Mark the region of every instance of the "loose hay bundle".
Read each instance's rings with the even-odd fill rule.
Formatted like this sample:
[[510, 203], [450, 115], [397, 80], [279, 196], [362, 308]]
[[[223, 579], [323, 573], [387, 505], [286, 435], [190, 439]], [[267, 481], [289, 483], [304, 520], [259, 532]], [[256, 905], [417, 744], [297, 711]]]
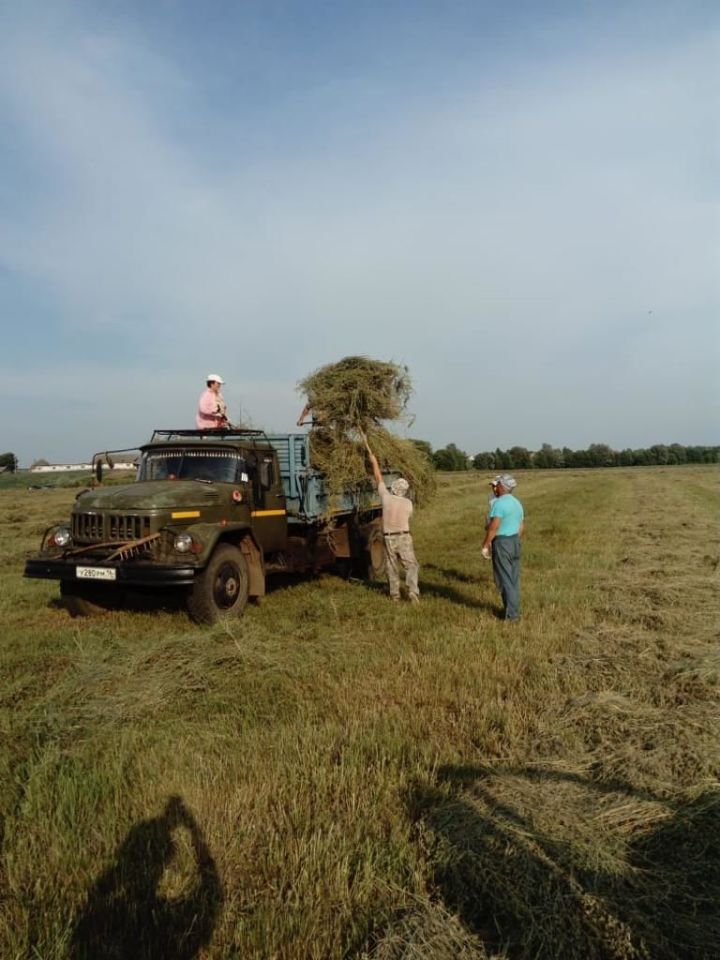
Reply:
[[402, 417], [412, 392], [412, 385], [407, 367], [360, 356], [352, 356], [320, 368], [298, 383], [298, 389], [308, 397], [308, 405], [313, 409], [316, 420], [353, 430], [364, 429], [383, 420], [396, 420]]
[[399, 472], [408, 480], [417, 503], [429, 498], [434, 486], [434, 469], [427, 457], [412, 441], [401, 439], [386, 429], [382, 421], [403, 420], [412, 390], [412, 384], [407, 367], [366, 357], [353, 356], [320, 368], [298, 383], [298, 390], [305, 394], [313, 411], [313, 427], [310, 440], [313, 467], [325, 474], [331, 493], [335, 494], [349, 488], [357, 488], [368, 483], [369, 470], [362, 436], [366, 436], [383, 470]]

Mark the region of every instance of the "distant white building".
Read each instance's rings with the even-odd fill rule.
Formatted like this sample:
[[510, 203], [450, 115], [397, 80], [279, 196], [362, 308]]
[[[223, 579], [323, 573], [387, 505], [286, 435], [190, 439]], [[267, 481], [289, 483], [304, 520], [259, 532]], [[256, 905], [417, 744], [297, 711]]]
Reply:
[[72, 464], [50, 464], [34, 465], [30, 467], [30, 473], [51, 473], [77, 471], [90, 471], [93, 466], [89, 463], [76, 463]]
[[[35, 465], [30, 467], [30, 473], [53, 473], [78, 471], [92, 471], [93, 467], [92, 463], [70, 463], [66, 464], [53, 464]], [[132, 462], [115, 462], [111, 468], [104, 464], [104, 469], [121, 470], [132, 470], [136, 469], [136, 464]]]

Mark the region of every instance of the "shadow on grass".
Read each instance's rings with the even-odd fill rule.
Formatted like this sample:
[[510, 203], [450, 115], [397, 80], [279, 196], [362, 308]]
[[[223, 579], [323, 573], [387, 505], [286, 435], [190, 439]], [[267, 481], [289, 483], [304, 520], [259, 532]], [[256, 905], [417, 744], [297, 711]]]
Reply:
[[[502, 611], [489, 601], [474, 599], [451, 587], [428, 582], [421, 577], [419, 584], [421, 600], [425, 597], [437, 597], [457, 605], [466, 607], [476, 610], [481, 610], [491, 613], [494, 617], [502, 618]], [[383, 594], [389, 598], [387, 581], [359, 580], [357, 581], [365, 590]]]
[[435, 596], [439, 598], [444, 599], [454, 604], [477, 610], [483, 610], [491, 613], [496, 616], [498, 615], [497, 607], [492, 603], [486, 600], [480, 600], [469, 597], [452, 587], [421, 581], [420, 587], [422, 595], [429, 596]]
[[477, 584], [479, 581], [479, 577], [470, 575], [464, 572], [454, 568], [445, 568], [432, 563], [424, 563], [423, 569], [435, 572], [448, 579], [456, 580], [459, 582], [469, 584]]
[[[182, 589], [160, 588], [151, 589], [133, 588], [124, 588], [117, 590], [99, 592], [95, 596], [88, 590], [84, 595], [97, 607], [91, 612], [98, 613], [120, 611], [143, 613], [154, 612], [179, 613], [186, 610], [185, 595]], [[52, 609], [69, 610], [68, 601], [60, 596], [50, 600], [47, 605]]]
[[[74, 960], [193, 960], [210, 941], [223, 899], [222, 887], [215, 864], [196, 821], [180, 798], [170, 797], [161, 816], [140, 822], [130, 830], [117, 852], [116, 862], [100, 876], [89, 892], [86, 906], [76, 923], [69, 956]], [[174, 858], [177, 847], [172, 834], [181, 828], [188, 831], [194, 862], [193, 886], [178, 897], [166, 897], [159, 894], [158, 889], [166, 869]]]
[[[102, 589], [95, 585], [84, 587], [82, 595], [91, 601], [94, 606], [92, 613], [97, 614], [119, 611], [134, 613], [187, 613], [187, 591], [183, 588], [160, 588], [124, 587], [117, 589]], [[302, 574], [273, 574], [266, 580], [267, 596], [316, 581], [328, 573], [306, 573]], [[52, 609], [69, 610], [68, 601], [60, 596], [50, 600], [48, 605]]]
[[[438, 596], [457, 604], [475, 609], [483, 609], [499, 619], [504, 619], [503, 609], [488, 600], [477, 600], [469, 597], [454, 587], [437, 584], [422, 583], [422, 588], [425, 593]], [[446, 579], [471, 586], [478, 586], [482, 582], [480, 577], [468, 574], [455, 568], [444, 567], [431, 563], [426, 563], [421, 567], [424, 572], [430, 571], [437, 574]]]
[[497, 796], [487, 778], [505, 775], [533, 780], [570, 781], [594, 791], [613, 793], [656, 803], [661, 799], [624, 783], [599, 784], [581, 777], [531, 768], [505, 770], [447, 766], [439, 771], [437, 784], [417, 786], [405, 799], [409, 813], [431, 839], [433, 867], [432, 885], [444, 902], [488, 948], [512, 960], [556, 960], [559, 956], [571, 960], [628, 960], [708, 960], [717, 956], [720, 939], [720, 790], [710, 789], [688, 804], [662, 805], [673, 812], [629, 841], [624, 872], [608, 873], [581, 865], [572, 845], [537, 829], [531, 819]]
[[[132, 613], [187, 613], [186, 592], [179, 588], [149, 589], [127, 587], [118, 590], [99, 587], [94, 585], [84, 587], [83, 596], [92, 603], [92, 615], [120, 611]], [[266, 581], [266, 598], [330, 577], [352, 582], [371, 592], [388, 595], [388, 581], [359, 578], [341, 569], [329, 568], [323, 571], [300, 573], [273, 573]], [[484, 611], [499, 619], [505, 619], [502, 609], [488, 600], [475, 599], [452, 586], [420, 580], [421, 596], [438, 598], [470, 609]], [[459, 571], [449, 571], [429, 564], [421, 568], [439, 572], [444, 576], [452, 576], [459, 581], [474, 585], [478, 582], [473, 578], [460, 575]], [[69, 610], [68, 601], [61, 596], [50, 600], [48, 606], [52, 609]]]

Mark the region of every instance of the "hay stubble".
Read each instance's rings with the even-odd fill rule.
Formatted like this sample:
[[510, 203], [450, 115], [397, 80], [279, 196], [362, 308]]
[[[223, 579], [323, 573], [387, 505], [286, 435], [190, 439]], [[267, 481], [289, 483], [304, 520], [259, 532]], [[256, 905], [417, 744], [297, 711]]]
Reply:
[[[528, 513], [522, 624], [510, 629], [494, 617], [496, 594], [478, 550], [486, 493], [482, 475], [445, 477], [433, 506], [419, 515], [415, 531], [424, 600], [419, 608], [388, 603], [383, 587], [326, 577], [281, 584], [241, 621], [210, 630], [193, 627], [180, 610], [120, 611], [92, 621], [72, 621], [54, 603], [56, 586], [20, 579], [21, 562], [46, 522], [66, 513], [75, 491], [0, 491], [3, 513], [2, 618], [2, 847], [0, 956], [87, 957], [90, 919], [99, 917], [98, 881], [103, 875], [126, 878], [117, 896], [126, 913], [138, 896], [132, 873], [153, 865], [122, 858], [133, 830], [160, 820], [170, 798], [179, 795], [200, 829], [221, 881], [221, 907], [200, 895], [190, 832], [174, 827], [175, 853], [162, 872], [157, 895], [170, 906], [189, 894], [212, 930], [198, 957], [423, 959], [549, 957], [712, 957], [719, 938], [718, 759], [717, 473], [711, 467], [521, 474], [520, 494]], [[139, 958], [152, 942], [137, 929]]]

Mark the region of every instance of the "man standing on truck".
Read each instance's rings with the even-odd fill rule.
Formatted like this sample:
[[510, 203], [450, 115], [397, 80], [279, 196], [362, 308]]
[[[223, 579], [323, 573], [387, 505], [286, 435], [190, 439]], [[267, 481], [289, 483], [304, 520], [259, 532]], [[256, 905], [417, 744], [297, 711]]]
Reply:
[[220, 390], [225, 381], [217, 374], [208, 374], [206, 381], [207, 388], [199, 398], [196, 422], [198, 429], [221, 429], [230, 425], [227, 417], [227, 407]]
[[498, 475], [491, 483], [494, 497], [491, 503], [489, 516], [481, 552], [484, 559], [492, 559], [494, 578], [502, 599], [504, 620], [517, 622], [520, 618], [520, 575], [521, 541], [524, 530], [524, 512], [521, 502], [513, 496], [512, 491], [518, 486], [515, 478], [508, 474]]
[[389, 492], [385, 484], [376, 458], [366, 440], [366, 446], [383, 509], [382, 515], [387, 574], [391, 599], [396, 602], [400, 600], [400, 582], [399, 565], [403, 567], [409, 600], [413, 603], [419, 603], [419, 590], [418, 581], [419, 567], [415, 554], [412, 536], [409, 530], [409, 524], [413, 511], [413, 504], [407, 496], [409, 485], [404, 478], [394, 479]]

